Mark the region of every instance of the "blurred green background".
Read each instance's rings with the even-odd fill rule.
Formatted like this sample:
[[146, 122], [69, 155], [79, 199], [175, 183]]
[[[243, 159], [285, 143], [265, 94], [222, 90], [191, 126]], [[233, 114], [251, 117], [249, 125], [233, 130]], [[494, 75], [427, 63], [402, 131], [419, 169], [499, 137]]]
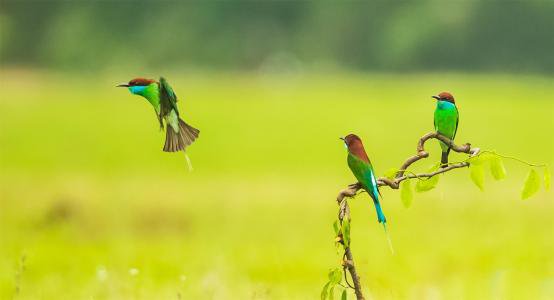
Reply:
[[[354, 131], [361, 136], [378, 174], [397, 166], [415, 151], [416, 139], [432, 130], [434, 103], [430, 96], [446, 89], [456, 96], [461, 118], [456, 141], [541, 163], [554, 164], [554, 88], [552, 75], [554, 71], [554, 4], [550, 1], [459, 1], [447, 4], [435, 1], [375, 2], [251, 2], [95, 1], [4, 1], [0, 2], [0, 111], [0, 299], [317, 299], [330, 269], [340, 262], [334, 246], [335, 194], [354, 180], [346, 165], [346, 153], [338, 137]], [[484, 193], [474, 186], [464, 168], [441, 176], [437, 189], [416, 195], [411, 208], [403, 208], [397, 192], [383, 187], [383, 204], [396, 254], [391, 255], [369, 199], [364, 193], [351, 202], [353, 251], [367, 299], [551, 299], [554, 294], [554, 205], [552, 192], [539, 191], [532, 199], [520, 201], [520, 190], [529, 167], [506, 159], [507, 179], [495, 182], [488, 173]], [[179, 97], [183, 118], [202, 131], [199, 139], [188, 151], [195, 169], [188, 173], [183, 154], [162, 153], [163, 135], [147, 102], [114, 85], [139, 76], [154, 78], [166, 75]], [[415, 165], [414, 170], [424, 170], [440, 159], [439, 146], [430, 142], [431, 157]], [[463, 155], [451, 154], [452, 161], [465, 159]]]

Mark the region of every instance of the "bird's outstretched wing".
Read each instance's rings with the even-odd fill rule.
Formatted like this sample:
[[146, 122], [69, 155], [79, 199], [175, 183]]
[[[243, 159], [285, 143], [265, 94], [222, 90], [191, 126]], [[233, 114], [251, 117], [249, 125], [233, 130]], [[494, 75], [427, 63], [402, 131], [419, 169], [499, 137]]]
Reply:
[[179, 114], [176, 102], [177, 102], [177, 97], [173, 90], [167, 81], [164, 77], [160, 77], [159, 81], [160, 95], [160, 107], [161, 105], [160, 114], [162, 117], [168, 115], [173, 108], [177, 114]]

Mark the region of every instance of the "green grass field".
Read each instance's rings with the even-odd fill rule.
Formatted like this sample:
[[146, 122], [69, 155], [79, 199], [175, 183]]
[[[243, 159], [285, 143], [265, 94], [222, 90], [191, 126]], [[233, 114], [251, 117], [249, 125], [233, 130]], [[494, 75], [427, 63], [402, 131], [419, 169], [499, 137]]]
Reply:
[[[318, 299], [329, 269], [338, 265], [332, 225], [336, 215], [336, 193], [354, 180], [346, 165], [346, 153], [338, 137], [354, 131], [361, 136], [379, 175], [414, 153], [417, 138], [432, 130], [434, 102], [429, 96], [447, 89], [455, 94], [461, 117], [456, 141], [554, 166], [554, 89], [552, 78], [482, 74], [358, 74], [277, 76], [254, 74], [166, 74], [180, 98], [183, 118], [201, 130], [200, 139], [188, 149], [195, 171], [188, 173], [183, 154], [162, 153], [164, 134], [158, 131], [157, 121], [146, 101], [114, 86], [136, 74], [93, 77], [5, 70], [1, 74], [0, 123], [1, 194], [0, 224], [0, 299]], [[400, 203], [398, 191], [383, 188], [383, 204], [396, 254], [391, 255], [369, 199], [364, 193], [353, 201], [352, 247], [367, 299], [550, 299], [554, 293], [554, 201], [552, 192], [541, 191], [529, 200], [520, 200], [520, 189], [529, 167], [506, 159], [507, 179], [495, 182], [488, 173], [484, 193], [473, 185], [465, 168], [443, 175], [436, 190], [415, 195], [413, 206], [407, 209]], [[438, 143], [430, 143], [431, 158], [416, 165], [422, 171], [440, 159]], [[465, 159], [461, 154], [451, 154], [451, 161]]]

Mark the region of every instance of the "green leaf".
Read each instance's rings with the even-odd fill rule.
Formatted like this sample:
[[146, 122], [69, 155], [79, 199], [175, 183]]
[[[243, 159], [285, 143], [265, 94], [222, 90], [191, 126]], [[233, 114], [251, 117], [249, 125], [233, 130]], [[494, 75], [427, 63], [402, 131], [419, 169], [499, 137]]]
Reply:
[[333, 224], [333, 228], [336, 236], [337, 235], [338, 235], [340, 231], [340, 229], [338, 223], [340, 221], [336, 220], [335, 220]]
[[334, 299], [334, 290], [335, 286], [334, 286], [330, 288], [329, 293], [329, 299], [332, 300]]
[[346, 289], [344, 289], [341, 296], [341, 300], [347, 300], [347, 293]]
[[438, 174], [434, 176], [427, 179], [419, 179], [416, 184], [415, 190], [418, 192], [423, 192], [428, 191], [434, 188], [435, 188], [438, 183], [439, 179], [439, 178]]
[[481, 153], [474, 157], [469, 159], [468, 161], [470, 162], [474, 161], [472, 162], [478, 161], [478, 163], [481, 163], [492, 160], [493, 159], [498, 156], [494, 151], [492, 152], [484, 151], [486, 152], [481, 152]]
[[339, 242], [335, 242], [335, 246], [336, 254], [338, 255], [342, 255], [343, 252], [341, 251], [343, 247], [343, 244]]
[[477, 161], [475, 161], [469, 165], [470, 175], [471, 178], [475, 185], [482, 191], [484, 190], [484, 168], [482, 164], [481, 163], [477, 163]]
[[321, 300], [326, 300], [328, 292], [328, 288], [330, 284], [330, 282], [327, 282], [324, 286], [322, 291], [321, 294]]
[[440, 176], [436, 175], [427, 179], [420, 179], [416, 184], [415, 190], [418, 192], [423, 192], [428, 191], [434, 188], [435, 188], [438, 183], [439, 179], [439, 177]]
[[349, 247], [350, 243], [350, 222], [346, 216], [343, 220], [341, 230], [342, 228], [342, 233], [344, 246], [345, 248]]
[[504, 179], [506, 176], [506, 171], [503, 163], [501, 158], [500, 157], [496, 155], [491, 155], [493, 156], [489, 159], [490, 165], [490, 169], [491, 173], [494, 178], [494, 179], [499, 180]]
[[548, 166], [545, 166], [544, 171], [544, 182], [545, 188], [547, 191], [550, 190], [551, 182], [551, 175], [550, 170]]
[[[435, 176], [428, 178], [422, 178], [417, 181], [415, 189], [418, 192], [423, 192], [428, 191], [436, 187], [439, 181], [439, 177], [440, 176], [436, 175]], [[431, 173], [437, 170], [441, 163], [437, 163], [431, 167], [426, 172]]]
[[392, 168], [388, 169], [384, 174], [384, 177], [391, 179], [395, 179], [393, 178], [395, 177], [397, 172], [398, 172], [398, 169], [394, 168]]
[[538, 191], [540, 187], [540, 179], [535, 169], [531, 169], [528, 174], [525, 181], [521, 194], [521, 199], [527, 199]]
[[413, 198], [413, 193], [411, 187], [410, 180], [409, 179], [402, 181], [400, 184], [400, 197], [404, 207], [409, 208], [411, 205]]
[[473, 164], [481, 164], [485, 161], [488, 160], [487, 157], [491, 157], [487, 154], [489, 153], [482, 153], [478, 155], [470, 157], [467, 161], [470, 165]]
[[329, 280], [333, 286], [334, 285], [338, 284], [342, 281], [342, 277], [343, 273], [341, 268], [334, 268], [329, 274]]

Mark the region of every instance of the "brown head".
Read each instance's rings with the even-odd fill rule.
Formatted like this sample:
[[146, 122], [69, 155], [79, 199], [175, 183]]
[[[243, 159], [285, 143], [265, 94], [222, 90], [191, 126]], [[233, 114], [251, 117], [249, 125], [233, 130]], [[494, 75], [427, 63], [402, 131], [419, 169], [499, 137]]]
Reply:
[[432, 98], [436, 99], [436, 100], [449, 102], [455, 104], [455, 102], [454, 98], [452, 94], [448, 92], [441, 92], [436, 96], [432, 96]]
[[363, 144], [361, 140], [357, 135], [353, 134], [350, 134], [345, 137], [340, 139], [342, 139], [343, 140], [345, 144], [348, 149], [348, 151], [360, 159], [364, 161], [369, 163], [369, 159], [365, 151]]
[[117, 87], [124, 87], [143, 86], [147, 86], [151, 84], [152, 83], [156, 82], [156, 81], [152, 79], [140, 78], [136, 78], [131, 80], [127, 83], [125, 83], [117, 85]]

